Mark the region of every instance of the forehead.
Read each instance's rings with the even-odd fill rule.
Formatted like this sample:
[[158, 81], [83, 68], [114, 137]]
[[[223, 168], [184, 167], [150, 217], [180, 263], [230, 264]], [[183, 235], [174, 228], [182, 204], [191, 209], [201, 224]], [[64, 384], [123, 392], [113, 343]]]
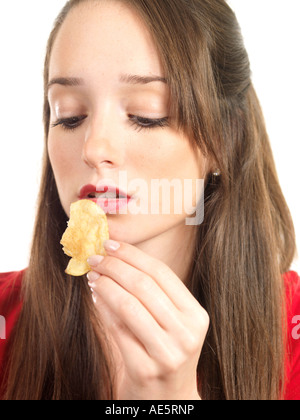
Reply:
[[59, 31], [53, 46], [50, 62], [50, 77], [67, 76], [86, 77], [90, 76], [114, 77], [121, 73], [150, 75], [154, 74], [163, 76], [162, 65], [152, 37], [146, 25], [135, 11], [122, 3], [114, 0], [108, 1], [92, 1], [76, 6], [66, 18]]

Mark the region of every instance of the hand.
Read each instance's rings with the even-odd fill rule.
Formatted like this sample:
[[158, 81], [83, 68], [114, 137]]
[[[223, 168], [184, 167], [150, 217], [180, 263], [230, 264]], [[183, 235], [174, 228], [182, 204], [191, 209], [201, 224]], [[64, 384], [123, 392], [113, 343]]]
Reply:
[[162, 262], [151, 257], [132, 245], [108, 241], [105, 245], [107, 257], [94, 256], [88, 259], [93, 271], [88, 274], [89, 284], [93, 291], [95, 305], [106, 330], [114, 345], [115, 360], [119, 360], [119, 370], [117, 380], [117, 399], [156, 400], [170, 400], [199, 399], [197, 387], [197, 366], [209, 325], [209, 318], [207, 313], [171, 269]]

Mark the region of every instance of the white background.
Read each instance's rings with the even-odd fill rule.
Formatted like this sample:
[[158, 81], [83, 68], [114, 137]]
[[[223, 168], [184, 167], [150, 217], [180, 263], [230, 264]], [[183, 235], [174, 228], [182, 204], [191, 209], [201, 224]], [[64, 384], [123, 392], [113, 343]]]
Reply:
[[[43, 65], [46, 42], [56, 16], [64, 4], [65, 0], [15, 0], [0, 2], [0, 80], [1, 84], [0, 117], [0, 195], [1, 199], [0, 216], [0, 272], [24, 269], [27, 265], [34, 220], [36, 199], [38, 190], [43, 142], [42, 111], [43, 93]], [[300, 13], [300, 0], [229, 0], [239, 19], [252, 64], [253, 80], [262, 104], [273, 149], [282, 187], [293, 216], [298, 238], [300, 237], [299, 161], [300, 143], [299, 125], [300, 115], [299, 53], [300, 33], [299, 17]], [[292, 267], [300, 272], [300, 265], [298, 261]]]

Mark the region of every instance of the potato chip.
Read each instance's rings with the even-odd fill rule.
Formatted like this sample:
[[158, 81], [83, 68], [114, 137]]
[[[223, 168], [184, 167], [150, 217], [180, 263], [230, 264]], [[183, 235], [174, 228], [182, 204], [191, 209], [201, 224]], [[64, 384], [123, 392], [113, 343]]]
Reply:
[[72, 257], [66, 270], [66, 273], [73, 276], [82, 276], [91, 270], [91, 267], [88, 265], [87, 260], [91, 255], [100, 255], [105, 256], [106, 254], [103, 244], [109, 237], [107, 218], [103, 210], [95, 203], [89, 200], [81, 200], [71, 205], [70, 218], [67, 228], [61, 240], [65, 254]]

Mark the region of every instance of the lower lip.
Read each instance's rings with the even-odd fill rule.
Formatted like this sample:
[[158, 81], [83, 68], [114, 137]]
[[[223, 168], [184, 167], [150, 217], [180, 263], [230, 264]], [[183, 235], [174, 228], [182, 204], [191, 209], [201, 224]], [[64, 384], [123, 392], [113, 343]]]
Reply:
[[121, 210], [126, 208], [131, 200], [131, 198], [117, 199], [104, 199], [100, 198], [98, 199], [91, 199], [91, 202], [92, 201], [98, 205], [106, 214], [116, 214]]

